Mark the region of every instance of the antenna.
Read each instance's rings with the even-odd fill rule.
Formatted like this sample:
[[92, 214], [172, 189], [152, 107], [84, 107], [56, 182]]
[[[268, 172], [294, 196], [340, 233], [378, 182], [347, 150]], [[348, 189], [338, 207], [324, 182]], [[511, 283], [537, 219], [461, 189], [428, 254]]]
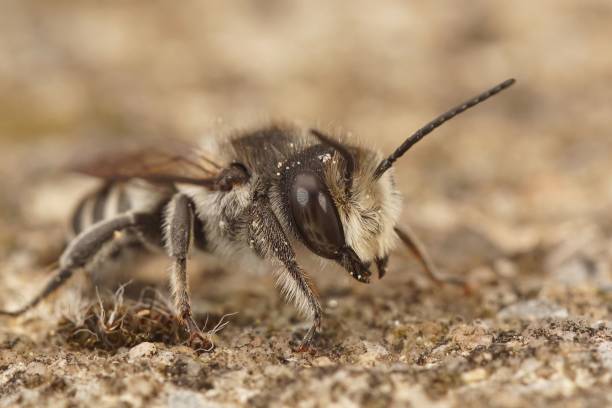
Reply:
[[446, 112], [442, 114], [415, 132], [408, 138], [389, 156], [380, 162], [374, 173], [374, 180], [378, 179], [386, 171], [392, 166], [395, 161], [399, 158], [414, 145], [434, 130], [446, 122], [454, 117], [475, 106], [489, 98], [506, 89], [515, 83], [515, 79], [509, 79], [492, 88], [471, 99], [470, 99]]

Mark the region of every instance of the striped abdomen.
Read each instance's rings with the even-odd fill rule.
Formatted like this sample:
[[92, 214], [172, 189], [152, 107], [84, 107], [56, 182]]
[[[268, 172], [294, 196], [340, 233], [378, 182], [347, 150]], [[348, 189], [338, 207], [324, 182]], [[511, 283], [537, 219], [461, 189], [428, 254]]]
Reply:
[[[70, 230], [72, 238], [102, 220], [108, 220], [128, 211], [142, 212], [152, 215], [150, 224], [140, 226], [137, 239], [149, 246], [163, 246], [162, 233], [163, 220], [165, 208], [171, 199], [176, 190], [173, 186], [158, 186], [135, 180], [136, 181], [106, 183], [96, 190], [85, 196], [79, 203], [75, 209], [70, 220]], [[206, 249], [206, 240], [203, 223], [195, 216], [194, 223], [194, 243], [197, 248], [202, 250]]]
[[72, 215], [70, 222], [70, 230], [73, 235], [77, 235], [81, 232], [99, 221], [109, 219], [126, 212], [133, 208], [133, 204], [127, 191], [127, 187], [125, 183], [107, 183], [98, 189], [88, 194], [79, 202]]

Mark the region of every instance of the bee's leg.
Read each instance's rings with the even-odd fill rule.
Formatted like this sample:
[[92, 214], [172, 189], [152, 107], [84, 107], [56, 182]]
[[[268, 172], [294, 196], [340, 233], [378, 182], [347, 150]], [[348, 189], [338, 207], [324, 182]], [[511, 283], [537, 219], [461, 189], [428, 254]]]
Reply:
[[271, 208], [266, 196], [260, 196], [255, 198], [251, 208], [248, 232], [250, 243], [254, 250], [263, 257], [275, 259], [281, 262], [284, 268], [279, 271], [277, 282], [281, 287], [281, 291], [286, 298], [293, 301], [300, 312], [312, 318], [313, 323], [304, 337], [298, 349], [300, 351], [307, 350], [316, 332], [321, 324], [322, 309], [313, 285], [309, 277], [296, 262], [295, 253], [279, 222]]
[[400, 228], [396, 226], [394, 229], [396, 233], [401, 240], [411, 251], [416, 257], [421, 264], [429, 278], [435, 283], [440, 285], [447, 284], [459, 285], [464, 286], [465, 282], [458, 278], [448, 277], [443, 276], [438, 270], [428, 254], [424, 246], [412, 231], [408, 227]]
[[85, 266], [95, 258], [95, 257], [106, 244], [112, 241], [116, 234], [124, 230], [137, 227], [140, 225], [145, 225], [151, 220], [151, 215], [142, 213], [127, 213], [111, 219], [97, 223], [82, 232], [70, 242], [60, 258], [58, 268], [56, 273], [38, 295], [20, 309], [13, 311], [0, 311], [0, 315], [19, 316], [35, 306], [64, 284], [72, 275], [74, 271]]
[[171, 286], [178, 319], [186, 328], [190, 337], [189, 341], [192, 346], [199, 342], [199, 347], [208, 350], [212, 348], [212, 343], [204, 335], [194, 320], [192, 314], [187, 274], [187, 257], [193, 238], [194, 220], [195, 216], [194, 207], [190, 199], [182, 193], [177, 193], [166, 207], [166, 219], [164, 232], [166, 251], [172, 259], [171, 270]]

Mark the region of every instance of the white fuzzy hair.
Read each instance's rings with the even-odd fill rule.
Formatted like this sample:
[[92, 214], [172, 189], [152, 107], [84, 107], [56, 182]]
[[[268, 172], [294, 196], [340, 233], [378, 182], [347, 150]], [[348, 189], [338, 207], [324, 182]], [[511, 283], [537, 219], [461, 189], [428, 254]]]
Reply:
[[370, 261], [377, 257], [383, 257], [396, 247], [397, 235], [393, 229], [400, 217], [402, 199], [393, 182], [393, 169], [388, 170], [377, 180], [372, 179], [376, 167], [382, 158], [382, 154], [360, 149], [356, 156], [357, 165], [353, 177], [353, 184], [348, 198], [343, 190], [345, 182], [341, 180], [342, 174], [339, 163], [340, 157], [339, 153], [335, 153], [332, 159], [326, 162], [325, 173], [326, 181], [338, 210], [344, 230], [346, 242], [356, 253], [362, 261]]
[[[313, 318], [313, 310], [309, 302], [309, 300], [299, 288], [297, 283], [282, 265], [279, 265], [274, 269], [275, 283], [284, 299], [288, 302], [294, 304], [301, 316], [308, 318]], [[304, 276], [311, 288], [313, 288], [309, 281], [309, 277], [304, 273]]]

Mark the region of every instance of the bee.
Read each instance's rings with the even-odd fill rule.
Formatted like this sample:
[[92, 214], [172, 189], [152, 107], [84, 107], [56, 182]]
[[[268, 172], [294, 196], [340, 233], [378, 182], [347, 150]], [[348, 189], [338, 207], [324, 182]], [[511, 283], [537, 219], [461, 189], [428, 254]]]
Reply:
[[400, 240], [412, 251], [432, 279], [439, 282], [441, 278], [423, 246], [412, 232], [397, 225], [402, 201], [393, 179], [392, 165], [420, 140], [447, 121], [511, 86], [516, 80], [509, 79], [437, 117], [406, 139], [393, 153], [386, 157], [377, 151], [325, 133], [319, 130], [276, 124], [221, 139], [209, 139], [196, 148], [144, 148], [137, 151], [127, 151], [78, 167], [80, 172], [104, 180], [101, 188], [81, 200], [71, 218], [72, 237], [60, 258], [53, 277], [36, 297], [17, 311], [0, 311], [3, 315], [17, 316], [31, 309], [61, 286], [79, 269], [90, 270], [112, 248], [139, 245], [144, 248], [165, 250], [170, 260], [169, 272], [176, 317], [188, 333], [191, 344], [208, 342], [193, 318], [187, 274], [187, 260], [191, 250], [205, 251], [226, 259], [246, 258], [250, 265], [263, 264], [267, 269], [272, 265], [281, 291], [311, 323], [299, 347], [302, 351], [309, 347], [322, 322], [322, 307], [311, 278], [296, 260], [296, 249], [303, 250], [338, 264], [354, 279], [369, 284], [372, 275], [371, 266], [375, 264], [380, 279], [384, 276], [390, 253]]

